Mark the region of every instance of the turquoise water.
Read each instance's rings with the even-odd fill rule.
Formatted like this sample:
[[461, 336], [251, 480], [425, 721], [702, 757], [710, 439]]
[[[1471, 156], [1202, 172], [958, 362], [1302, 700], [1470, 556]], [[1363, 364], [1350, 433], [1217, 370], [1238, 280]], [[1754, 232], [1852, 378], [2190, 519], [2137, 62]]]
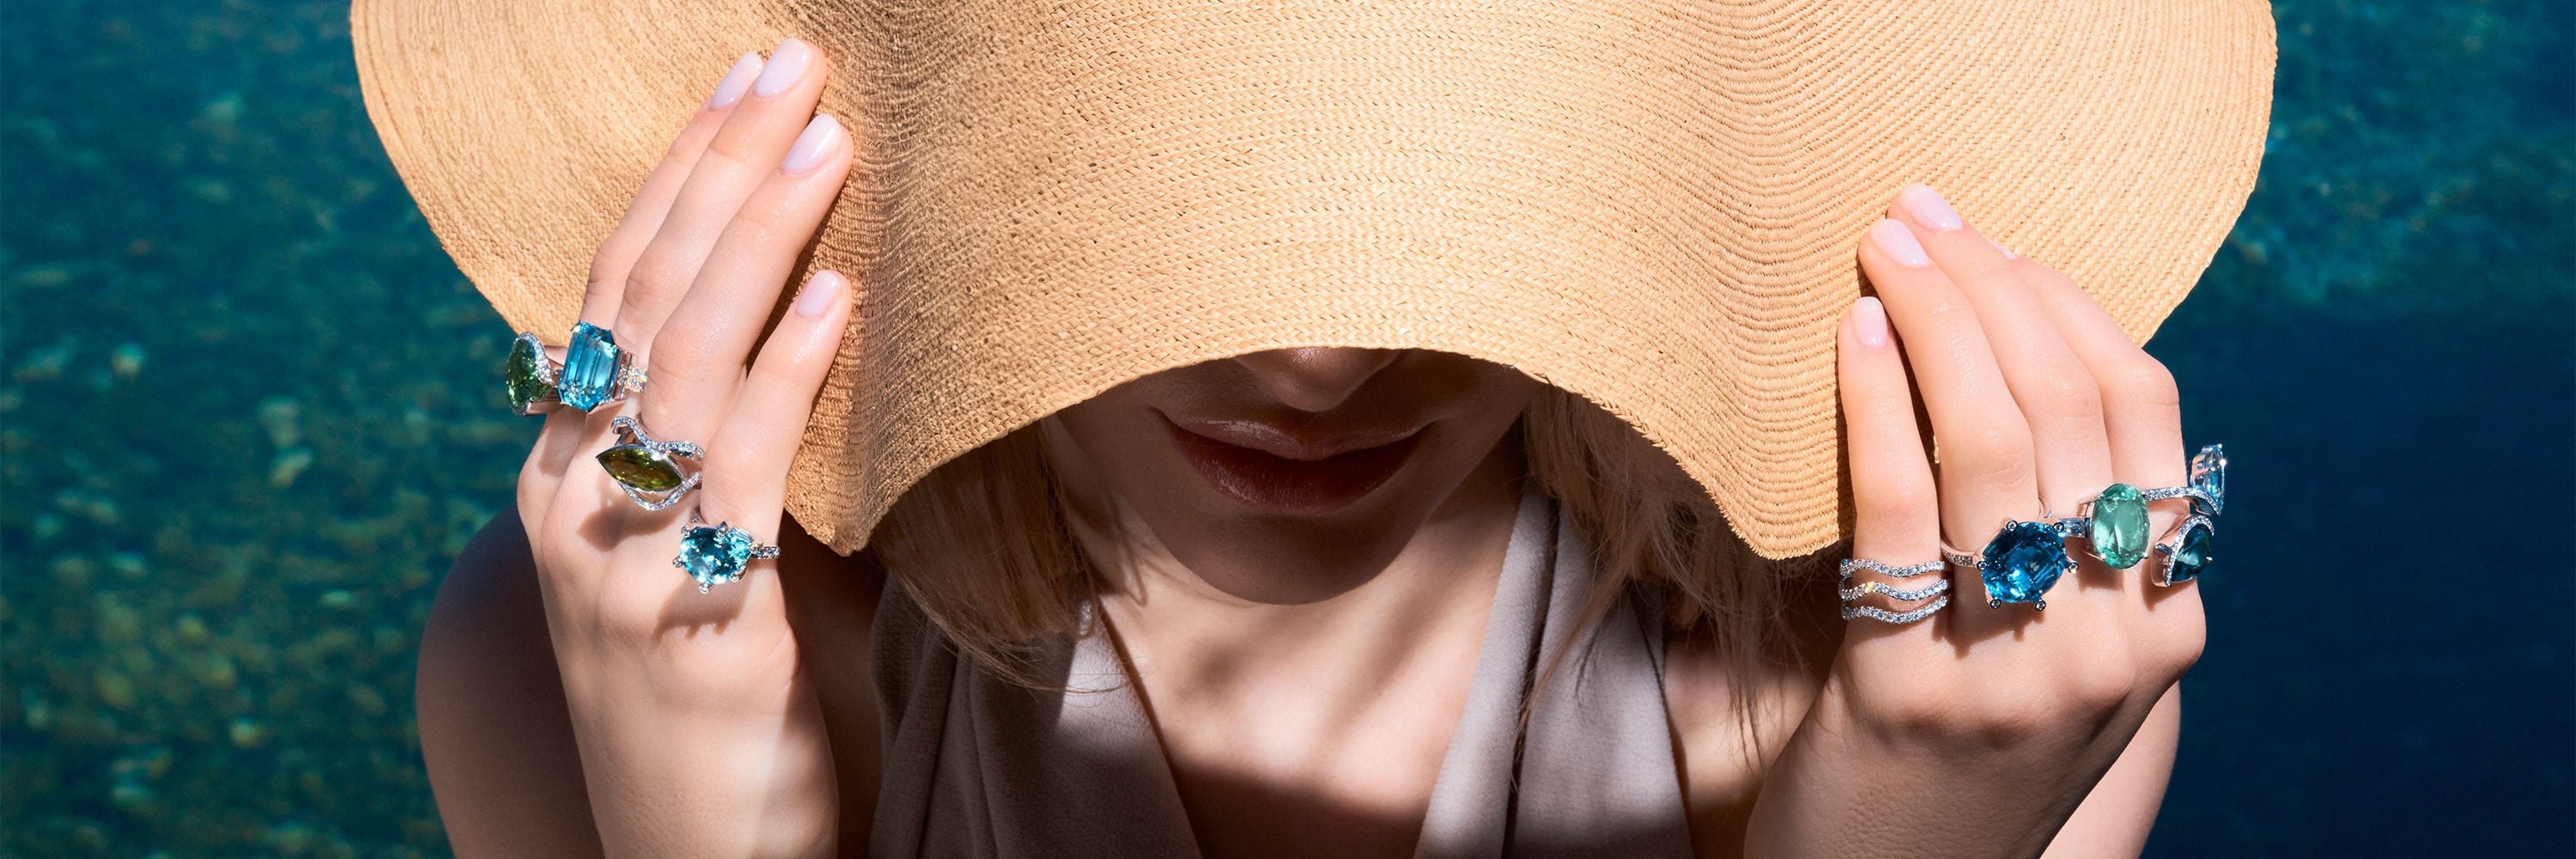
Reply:
[[[0, 42], [0, 453], [0, 855], [387, 856], [445, 853], [408, 713], [416, 633], [452, 552], [502, 504], [535, 425], [507, 415], [493, 373], [510, 334], [446, 260], [384, 160], [358, 102], [342, 4], [247, 0], [200, 3], [43, 0], [12, 5]], [[2232, 504], [2203, 588], [2212, 610], [2209, 654], [2187, 680], [2184, 750], [2150, 853], [2157, 856], [2566, 855], [2576, 811], [2576, 683], [2576, 538], [2576, 286], [2576, 103], [2566, 2], [2282, 2], [2278, 103], [2263, 177], [2247, 214], [2199, 287], [2149, 346], [2183, 381], [2188, 439], [2229, 446]]]

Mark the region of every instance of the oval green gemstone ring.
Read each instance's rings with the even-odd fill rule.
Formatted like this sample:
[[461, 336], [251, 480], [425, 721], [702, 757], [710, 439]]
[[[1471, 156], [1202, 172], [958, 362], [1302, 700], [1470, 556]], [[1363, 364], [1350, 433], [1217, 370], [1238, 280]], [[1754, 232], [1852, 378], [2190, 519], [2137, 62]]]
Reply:
[[701, 477], [697, 463], [702, 459], [702, 451], [697, 445], [684, 441], [653, 439], [636, 418], [620, 416], [613, 419], [612, 426], [620, 435], [621, 443], [601, 451], [596, 458], [608, 473], [637, 504], [647, 511], [661, 510], [676, 503], [698, 484]]

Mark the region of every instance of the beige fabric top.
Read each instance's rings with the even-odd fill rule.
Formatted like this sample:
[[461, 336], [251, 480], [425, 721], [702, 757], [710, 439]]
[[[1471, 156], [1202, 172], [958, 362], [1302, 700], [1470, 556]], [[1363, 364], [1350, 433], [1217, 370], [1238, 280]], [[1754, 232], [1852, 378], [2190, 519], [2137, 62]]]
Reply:
[[[1519, 710], [1532, 696], [1532, 672], [1567, 646], [1591, 575], [1588, 542], [1551, 500], [1532, 490], [1520, 504], [1466, 706], [1439, 771], [1416, 853], [1422, 859], [1498, 859], [1504, 857], [1687, 859], [1692, 852], [1662, 691], [1662, 614], [1649, 598], [1633, 599], [1595, 628], [1561, 670], [1537, 691], [1526, 733], [1518, 730]], [[1061, 680], [1062, 691], [1034, 690], [1000, 681], [959, 658], [899, 587], [889, 587], [877, 616], [872, 654], [883, 721], [883, 777], [868, 853], [880, 857], [1196, 857], [1196, 842], [1161, 746], [1108, 638], [1100, 630], [1047, 648], [1041, 676]]]

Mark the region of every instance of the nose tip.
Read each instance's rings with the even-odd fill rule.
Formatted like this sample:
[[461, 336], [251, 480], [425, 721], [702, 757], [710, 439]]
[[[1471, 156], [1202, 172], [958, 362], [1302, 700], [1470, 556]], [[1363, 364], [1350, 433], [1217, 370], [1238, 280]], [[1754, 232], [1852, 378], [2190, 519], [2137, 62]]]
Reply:
[[1261, 351], [1232, 359], [1251, 372], [1262, 387], [1291, 408], [1312, 412], [1326, 411], [1340, 404], [1398, 356], [1397, 350], [1338, 347], [1303, 347]]

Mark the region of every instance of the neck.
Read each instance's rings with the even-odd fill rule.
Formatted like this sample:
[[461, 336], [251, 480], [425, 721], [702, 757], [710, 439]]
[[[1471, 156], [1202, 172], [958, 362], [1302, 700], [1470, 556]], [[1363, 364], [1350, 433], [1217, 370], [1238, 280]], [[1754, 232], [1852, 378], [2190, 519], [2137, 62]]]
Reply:
[[1455, 651], [1455, 647], [1425, 647], [1434, 641], [1462, 646], [1470, 654], [1480, 645], [1522, 493], [1523, 459], [1515, 438], [1495, 447], [1380, 572], [1358, 586], [1325, 599], [1290, 604], [1245, 599], [1210, 585], [1207, 577], [1176, 561], [1132, 511], [1112, 501], [1118, 539], [1077, 526], [1077, 536], [1099, 567], [1101, 605], [1140, 673], [1156, 673], [1165, 689], [1191, 689], [1226, 698], [1281, 672], [1319, 684], [1382, 689], [1418, 668], [1426, 651]]

